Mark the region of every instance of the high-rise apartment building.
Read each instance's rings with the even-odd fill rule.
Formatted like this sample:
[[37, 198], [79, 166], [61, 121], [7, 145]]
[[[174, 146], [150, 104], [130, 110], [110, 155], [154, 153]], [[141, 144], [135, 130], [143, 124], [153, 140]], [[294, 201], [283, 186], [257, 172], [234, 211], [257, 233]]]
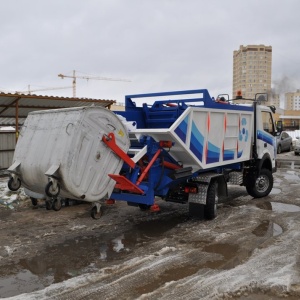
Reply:
[[243, 98], [253, 99], [256, 93], [269, 93], [271, 90], [271, 78], [272, 56], [272, 46], [256, 45], [251, 45], [245, 46], [241, 45], [239, 49], [233, 52], [233, 98], [234, 98], [238, 90], [242, 91]]
[[297, 92], [291, 92], [285, 93], [285, 109], [288, 110], [300, 110], [300, 91], [299, 89], [295, 91]]
[[268, 93], [268, 104], [266, 105], [274, 105], [277, 109], [282, 107], [280, 99], [280, 94], [270, 93]]

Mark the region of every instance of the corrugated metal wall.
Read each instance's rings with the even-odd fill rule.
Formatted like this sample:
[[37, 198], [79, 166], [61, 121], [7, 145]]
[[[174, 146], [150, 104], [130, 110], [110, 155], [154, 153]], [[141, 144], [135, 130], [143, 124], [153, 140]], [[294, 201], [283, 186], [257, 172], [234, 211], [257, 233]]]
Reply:
[[0, 131], [0, 170], [3, 169], [7, 169], [12, 163], [16, 141], [16, 137], [15, 132], [10, 132]]

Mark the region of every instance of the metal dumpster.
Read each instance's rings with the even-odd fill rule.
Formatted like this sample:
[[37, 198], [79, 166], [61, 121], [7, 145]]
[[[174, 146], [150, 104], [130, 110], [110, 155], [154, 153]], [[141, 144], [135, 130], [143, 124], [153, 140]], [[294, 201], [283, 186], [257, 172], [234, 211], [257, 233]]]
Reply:
[[37, 193], [55, 197], [59, 194], [61, 197], [94, 202], [110, 196], [115, 183], [107, 174], [118, 174], [124, 162], [108, 148], [102, 141], [102, 137], [110, 132], [114, 133], [116, 144], [126, 153], [129, 148], [130, 143], [127, 130], [119, 118], [112, 112], [105, 108], [92, 106], [86, 107], [59, 109], [31, 112], [28, 116], [21, 131], [16, 147], [12, 165], [8, 170], [12, 176], [8, 184], [10, 189], [15, 190], [21, 185], [28, 189]]

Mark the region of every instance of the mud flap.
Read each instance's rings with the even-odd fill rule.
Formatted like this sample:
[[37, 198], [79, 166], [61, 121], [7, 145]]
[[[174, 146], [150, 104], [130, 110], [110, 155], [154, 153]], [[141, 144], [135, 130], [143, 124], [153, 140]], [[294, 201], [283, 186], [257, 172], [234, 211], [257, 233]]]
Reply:
[[204, 220], [204, 205], [202, 204], [190, 202], [189, 205], [189, 216], [196, 219], [200, 220]]

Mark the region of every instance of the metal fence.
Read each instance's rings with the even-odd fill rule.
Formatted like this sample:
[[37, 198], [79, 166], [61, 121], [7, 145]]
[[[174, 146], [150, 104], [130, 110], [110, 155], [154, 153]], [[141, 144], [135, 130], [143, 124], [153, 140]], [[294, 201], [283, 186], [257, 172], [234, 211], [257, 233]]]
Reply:
[[15, 148], [16, 144], [16, 136], [14, 131], [0, 131], [0, 170], [7, 169], [12, 163]]

